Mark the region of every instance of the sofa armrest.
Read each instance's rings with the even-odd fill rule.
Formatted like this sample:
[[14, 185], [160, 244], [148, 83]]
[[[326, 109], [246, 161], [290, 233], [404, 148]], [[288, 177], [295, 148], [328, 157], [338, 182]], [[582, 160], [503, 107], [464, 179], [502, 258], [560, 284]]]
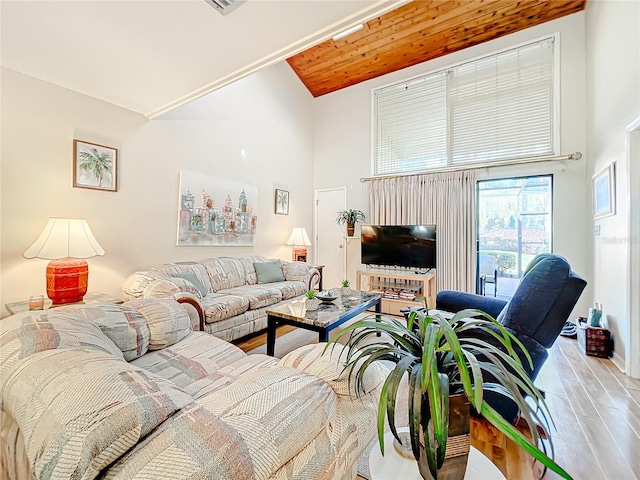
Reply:
[[192, 326], [197, 326], [199, 331], [204, 331], [205, 316], [201, 301], [189, 292], [177, 292], [171, 296], [179, 303], [185, 305], [190, 305], [192, 308], [185, 307], [191, 320]]
[[148, 271], [136, 271], [127, 277], [122, 287], [122, 290], [128, 300], [132, 300], [138, 298], [142, 298], [144, 290], [148, 284], [157, 279], [157, 277]]
[[147, 284], [144, 289], [142, 294], [142, 298], [162, 298], [173, 297], [174, 294], [182, 292], [190, 294], [198, 300], [202, 298], [200, 293], [194, 285], [190, 282], [181, 278], [168, 277], [166, 278], [157, 278]]
[[466, 292], [451, 290], [441, 290], [436, 297], [436, 309], [454, 313], [466, 309], [478, 309], [496, 318], [508, 302], [501, 299], [474, 294]]
[[282, 262], [283, 273], [287, 281], [301, 281], [305, 283], [307, 287], [307, 290], [313, 290], [320, 282], [320, 271], [305, 262], [293, 261], [295, 262]]

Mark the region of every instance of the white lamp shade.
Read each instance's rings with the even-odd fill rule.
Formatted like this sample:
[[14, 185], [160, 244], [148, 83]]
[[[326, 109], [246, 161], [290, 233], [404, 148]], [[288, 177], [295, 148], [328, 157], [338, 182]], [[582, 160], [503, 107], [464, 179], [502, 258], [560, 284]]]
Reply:
[[50, 218], [42, 233], [35, 242], [23, 255], [26, 258], [58, 259], [65, 258], [87, 258], [104, 255], [105, 251], [100, 245], [92, 233], [85, 219]]
[[308, 236], [305, 228], [301, 227], [293, 228], [292, 232], [289, 238], [286, 243], [287, 245], [300, 246], [310, 246], [311, 244], [310, 240]]

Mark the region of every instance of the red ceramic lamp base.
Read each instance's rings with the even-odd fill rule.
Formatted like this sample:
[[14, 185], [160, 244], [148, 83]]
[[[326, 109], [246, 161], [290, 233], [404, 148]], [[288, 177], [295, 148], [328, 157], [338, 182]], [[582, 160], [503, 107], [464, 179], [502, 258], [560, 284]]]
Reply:
[[88, 265], [85, 259], [65, 258], [50, 261], [47, 267], [46, 273], [47, 295], [55, 305], [78, 302], [82, 300], [87, 291], [88, 281]]
[[307, 248], [303, 247], [294, 247], [293, 250], [293, 261], [299, 261], [306, 262], [307, 260]]

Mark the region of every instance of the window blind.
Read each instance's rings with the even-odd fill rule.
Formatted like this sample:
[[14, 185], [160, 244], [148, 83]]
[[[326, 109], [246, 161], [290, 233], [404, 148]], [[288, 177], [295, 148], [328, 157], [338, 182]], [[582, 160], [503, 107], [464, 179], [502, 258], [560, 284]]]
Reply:
[[374, 165], [373, 172], [375, 176], [433, 170], [446, 167], [555, 155], [554, 90], [554, 37], [543, 40], [458, 65], [402, 83], [374, 90]]
[[400, 172], [412, 172], [447, 166], [446, 101], [446, 72], [441, 72], [416, 79], [410, 82], [375, 91], [374, 95], [375, 109], [377, 122], [374, 134], [374, 175], [383, 175]]

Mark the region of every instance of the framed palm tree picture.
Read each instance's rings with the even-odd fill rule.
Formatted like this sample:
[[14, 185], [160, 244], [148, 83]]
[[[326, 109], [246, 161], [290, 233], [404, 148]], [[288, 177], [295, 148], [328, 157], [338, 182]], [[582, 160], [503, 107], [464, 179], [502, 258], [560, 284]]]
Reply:
[[275, 189], [275, 214], [289, 215], [289, 192], [285, 190], [279, 189]]
[[84, 188], [117, 192], [118, 157], [118, 150], [114, 148], [106, 146], [74, 139], [73, 186], [77, 188]]

